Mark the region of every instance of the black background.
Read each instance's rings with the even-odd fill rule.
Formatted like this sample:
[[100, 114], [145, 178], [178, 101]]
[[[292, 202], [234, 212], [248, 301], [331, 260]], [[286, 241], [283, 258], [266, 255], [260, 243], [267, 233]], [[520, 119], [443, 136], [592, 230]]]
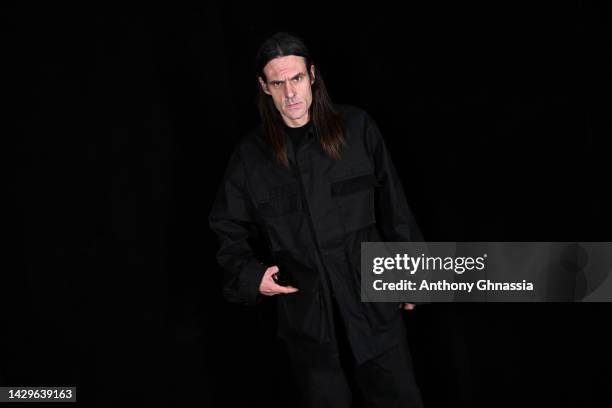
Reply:
[[[483, 5], [441, 4], [363, 5], [205, 3], [188, 6], [20, 5], [3, 11], [4, 99], [6, 160], [11, 170], [6, 254], [0, 285], [2, 303], [0, 385], [76, 385], [81, 406], [111, 407], [128, 400], [137, 406], [294, 406], [295, 398], [282, 345], [274, 336], [274, 298], [254, 309], [226, 303], [220, 295], [221, 273], [213, 256], [218, 246], [205, 221], [229, 155], [238, 139], [258, 122], [252, 62], [259, 42], [276, 31], [287, 30], [303, 36], [335, 102], [361, 106], [374, 117], [390, 149], [426, 241], [611, 241], [608, 188], [610, 82], [608, 9], [602, 5], [557, 3], [547, 6], [493, 2]], [[427, 304], [405, 314], [419, 383], [427, 407], [610, 406], [609, 384], [612, 379], [608, 304]]]

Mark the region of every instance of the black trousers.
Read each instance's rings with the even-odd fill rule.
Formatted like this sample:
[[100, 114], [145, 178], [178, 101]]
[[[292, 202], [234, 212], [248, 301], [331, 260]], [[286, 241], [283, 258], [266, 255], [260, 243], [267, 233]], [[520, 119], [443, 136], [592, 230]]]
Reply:
[[312, 352], [307, 359], [303, 358], [305, 354], [298, 343], [285, 342], [293, 371], [293, 376], [300, 394], [295, 399], [304, 407], [323, 407], [346, 408], [350, 407], [423, 408], [420, 392], [414, 377], [411, 357], [406, 338], [399, 339], [399, 344], [378, 356], [359, 365], [355, 364], [335, 298], [333, 298], [334, 307], [335, 337], [337, 341], [337, 347], [322, 346], [317, 358], [312, 358]]

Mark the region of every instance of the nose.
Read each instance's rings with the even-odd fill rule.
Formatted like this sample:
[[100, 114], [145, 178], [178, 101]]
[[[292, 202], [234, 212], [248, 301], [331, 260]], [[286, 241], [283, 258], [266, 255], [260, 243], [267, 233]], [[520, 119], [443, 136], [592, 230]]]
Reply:
[[292, 98], [295, 96], [295, 92], [294, 85], [290, 82], [292, 81], [288, 81], [286, 82], [285, 91], [285, 96], [288, 98]]

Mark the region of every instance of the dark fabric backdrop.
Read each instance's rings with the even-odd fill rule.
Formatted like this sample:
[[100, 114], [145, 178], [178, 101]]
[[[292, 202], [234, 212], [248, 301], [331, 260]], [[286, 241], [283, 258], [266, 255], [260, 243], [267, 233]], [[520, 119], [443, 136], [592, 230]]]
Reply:
[[[411, 206], [428, 241], [610, 241], [609, 156], [610, 71], [608, 9], [592, 4], [520, 5], [514, 2], [481, 5], [417, 3], [395, 5], [274, 4], [243, 5], [236, 2], [204, 2], [188, 6], [32, 5], [8, 6], [2, 14], [3, 40], [5, 140], [10, 171], [6, 259], [1, 275], [1, 338], [0, 385], [76, 385], [81, 406], [111, 407], [127, 400], [139, 406], [292, 406], [295, 398], [282, 345], [274, 336], [274, 298], [254, 309], [226, 303], [220, 295], [221, 273], [213, 256], [218, 245], [205, 220], [229, 155], [238, 139], [258, 122], [252, 61], [259, 42], [279, 29], [299, 33], [310, 46], [334, 101], [363, 107], [375, 118], [392, 152]], [[611, 406], [608, 386], [612, 378], [609, 326], [610, 304], [427, 304], [405, 315], [418, 380], [428, 407]]]

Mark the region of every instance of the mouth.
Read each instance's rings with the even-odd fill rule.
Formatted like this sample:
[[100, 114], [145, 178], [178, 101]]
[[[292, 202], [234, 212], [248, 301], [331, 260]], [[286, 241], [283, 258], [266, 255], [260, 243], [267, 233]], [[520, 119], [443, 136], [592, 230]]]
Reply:
[[301, 104], [299, 101], [298, 103], [287, 105], [287, 108], [290, 109], [295, 109], [301, 105]]

